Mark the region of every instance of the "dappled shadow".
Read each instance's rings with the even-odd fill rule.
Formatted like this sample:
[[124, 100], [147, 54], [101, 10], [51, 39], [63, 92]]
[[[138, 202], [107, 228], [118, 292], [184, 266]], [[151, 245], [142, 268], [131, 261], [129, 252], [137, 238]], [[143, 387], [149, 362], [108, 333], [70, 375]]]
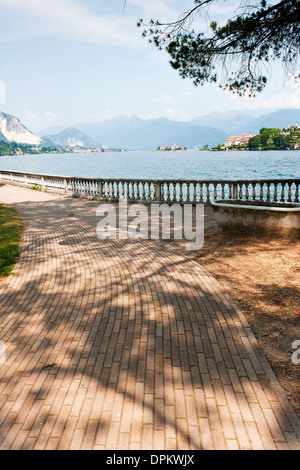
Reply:
[[[259, 447], [253, 428], [254, 421], [265, 447], [275, 448], [274, 441], [287, 443], [282, 430], [295, 434], [293, 425], [286, 413], [291, 411], [284, 402], [279, 406], [276, 382], [260, 349], [250, 333], [243, 317], [219, 285], [206, 270], [194, 262], [190, 253], [183, 251], [173, 244], [160, 241], [98, 240], [96, 236], [96, 203], [92, 201], [77, 201], [67, 199], [36, 203], [15, 205], [25, 219], [26, 228], [21, 249], [21, 257], [14, 274], [0, 290], [0, 337], [7, 345], [7, 363], [0, 367], [2, 407], [0, 414], [0, 448], [7, 448], [74, 448], [125, 449], [142, 447], [148, 449], [199, 449], [228, 448], [237, 444], [241, 448]], [[264, 405], [269, 411], [263, 415]]]

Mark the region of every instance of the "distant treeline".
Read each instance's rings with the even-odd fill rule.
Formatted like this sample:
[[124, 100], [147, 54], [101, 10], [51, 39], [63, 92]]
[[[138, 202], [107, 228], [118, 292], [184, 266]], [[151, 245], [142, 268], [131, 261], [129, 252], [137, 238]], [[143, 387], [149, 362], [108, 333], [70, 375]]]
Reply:
[[[228, 146], [218, 144], [220, 145], [211, 149], [212, 150], [222, 151], [227, 150], [291, 150], [300, 149], [300, 127], [296, 126], [292, 126], [286, 129], [272, 128], [261, 128], [259, 134], [254, 136], [250, 138], [248, 143], [235, 144]], [[203, 149], [207, 148], [206, 145]]]
[[295, 126], [286, 129], [270, 128], [264, 128], [260, 129], [260, 133], [250, 139], [249, 144], [249, 150], [280, 150], [291, 149], [289, 150], [300, 148], [300, 128]]
[[8, 142], [0, 141], [0, 156], [24, 154], [37, 154], [51, 152], [60, 150], [57, 148], [52, 148], [44, 146], [38, 147], [30, 145], [15, 143], [17, 142]]

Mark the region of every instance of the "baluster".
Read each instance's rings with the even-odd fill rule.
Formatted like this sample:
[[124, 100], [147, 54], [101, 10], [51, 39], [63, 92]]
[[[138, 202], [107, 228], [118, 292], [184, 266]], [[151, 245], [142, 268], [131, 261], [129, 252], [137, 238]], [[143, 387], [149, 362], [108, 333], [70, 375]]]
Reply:
[[230, 199], [232, 199], [233, 194], [232, 191], [232, 186], [233, 186], [230, 182], [229, 186], [229, 190], [228, 197]]
[[124, 183], [122, 180], [121, 185], [121, 198], [124, 199]]
[[155, 185], [152, 181], [152, 183], [149, 183], [149, 197], [150, 201], [154, 201], [155, 199]]
[[264, 183], [260, 183], [260, 200], [263, 200], [263, 189]]
[[146, 183], [147, 187], [147, 201], [150, 201], [151, 199], [150, 184], [149, 182]]
[[190, 200], [190, 185], [189, 181], [186, 185], [186, 202], [189, 202]]
[[147, 183], [145, 182], [143, 183], [144, 191], [143, 189], [144, 196], [144, 200], [147, 200]]
[[295, 203], [299, 203], [299, 184], [295, 183], [296, 188], [295, 192], [295, 196], [294, 201]]
[[179, 195], [180, 189], [178, 183], [174, 183], [174, 191], [175, 199], [173, 199], [177, 202], [179, 202]]
[[194, 201], [194, 183], [190, 183], [189, 188], [189, 203], [193, 203]]
[[183, 191], [182, 186], [183, 188], [183, 183], [180, 182], [179, 185], [180, 188], [179, 193], [179, 202], [183, 202]]
[[205, 183], [206, 187], [206, 203], [210, 203], [210, 194], [209, 183]]
[[196, 190], [197, 184], [195, 183], [193, 183], [193, 203], [194, 203], [198, 202], [196, 200]]

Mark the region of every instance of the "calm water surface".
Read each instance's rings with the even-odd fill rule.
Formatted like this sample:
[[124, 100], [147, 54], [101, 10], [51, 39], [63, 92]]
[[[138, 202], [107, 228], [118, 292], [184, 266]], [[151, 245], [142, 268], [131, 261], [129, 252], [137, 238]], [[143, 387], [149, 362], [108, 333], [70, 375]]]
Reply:
[[40, 155], [0, 157], [0, 169], [7, 170], [57, 175], [85, 177], [118, 178], [163, 179], [219, 179], [300, 178], [300, 151], [230, 152], [220, 152], [198, 151], [174, 152], [135, 151], [88, 154], [80, 154]]

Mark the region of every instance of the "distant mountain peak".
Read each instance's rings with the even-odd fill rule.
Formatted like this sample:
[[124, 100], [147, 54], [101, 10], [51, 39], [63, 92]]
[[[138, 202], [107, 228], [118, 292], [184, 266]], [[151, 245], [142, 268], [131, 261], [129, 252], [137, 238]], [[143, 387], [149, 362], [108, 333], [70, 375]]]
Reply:
[[23, 125], [19, 118], [5, 113], [0, 112], [0, 140], [6, 139], [7, 142], [14, 142], [31, 145], [39, 145], [42, 143], [42, 139], [36, 136]]
[[71, 147], [94, 148], [100, 148], [101, 146], [99, 143], [84, 133], [80, 130], [73, 127], [69, 127], [57, 134], [52, 134], [43, 136], [44, 139], [49, 139], [55, 144], [62, 147]]

